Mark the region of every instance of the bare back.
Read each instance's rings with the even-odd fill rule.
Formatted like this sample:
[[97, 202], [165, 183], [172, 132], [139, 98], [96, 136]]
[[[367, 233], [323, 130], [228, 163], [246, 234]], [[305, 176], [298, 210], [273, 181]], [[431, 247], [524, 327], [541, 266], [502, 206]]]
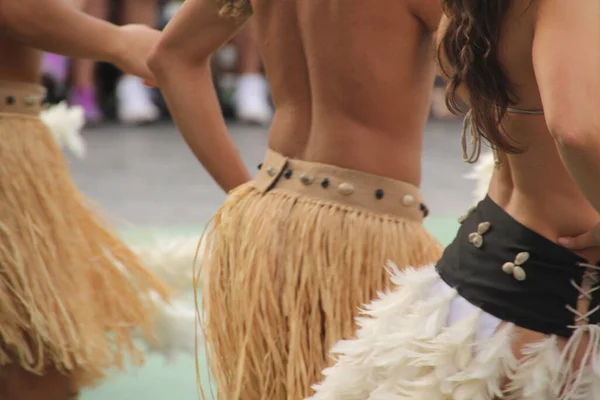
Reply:
[[[276, 110], [269, 138], [270, 147], [289, 156], [307, 160], [328, 163], [419, 184], [423, 133], [428, 114], [435, 69], [435, 60], [430, 33], [426, 24], [412, 8], [410, 1], [386, 1], [384, 5], [372, 6], [361, 0], [333, 0], [325, 2], [298, 0], [255, 0], [253, 4], [254, 16], [257, 20], [259, 44], [272, 91]], [[437, 4], [427, 11], [434, 16], [441, 16], [441, 7]]]
[[[509, 113], [503, 122], [504, 129], [523, 151], [523, 154], [500, 154], [500, 165], [492, 178], [489, 195], [520, 222], [554, 241], [563, 236], [575, 236], [588, 230], [598, 222], [598, 214], [582, 194], [567, 172], [558, 152], [555, 141], [548, 129], [544, 115], [526, 115]], [[535, 110], [543, 108], [536, 80], [532, 58], [536, 9], [536, 3], [514, 1], [506, 16], [500, 39], [499, 59], [519, 101], [514, 107], [526, 110]], [[596, 250], [579, 253], [587, 258], [600, 259], [600, 252]], [[444, 16], [440, 28], [440, 34], [445, 30], [446, 20]]]

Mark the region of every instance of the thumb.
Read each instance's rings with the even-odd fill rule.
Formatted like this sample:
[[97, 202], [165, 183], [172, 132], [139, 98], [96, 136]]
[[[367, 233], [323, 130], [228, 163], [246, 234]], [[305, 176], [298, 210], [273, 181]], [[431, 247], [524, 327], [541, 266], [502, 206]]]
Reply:
[[597, 245], [593, 231], [588, 231], [578, 236], [572, 237], [562, 237], [558, 239], [557, 243], [562, 246], [572, 250], [580, 250], [592, 247], [597, 246]]

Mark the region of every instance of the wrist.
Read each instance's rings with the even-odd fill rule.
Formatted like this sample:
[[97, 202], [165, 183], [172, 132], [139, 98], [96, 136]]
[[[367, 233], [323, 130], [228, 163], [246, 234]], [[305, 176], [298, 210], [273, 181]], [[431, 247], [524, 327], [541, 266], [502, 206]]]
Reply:
[[123, 59], [127, 51], [127, 46], [125, 38], [125, 34], [124, 30], [120, 27], [112, 24], [109, 34], [109, 38], [106, 38], [106, 42], [109, 43], [108, 50], [105, 61], [118, 66]]

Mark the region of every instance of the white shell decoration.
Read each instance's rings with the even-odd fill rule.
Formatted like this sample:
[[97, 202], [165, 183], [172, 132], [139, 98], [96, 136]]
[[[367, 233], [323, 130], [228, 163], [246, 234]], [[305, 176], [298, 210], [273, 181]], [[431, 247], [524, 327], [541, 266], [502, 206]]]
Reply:
[[302, 174], [300, 177], [301, 182], [306, 185], [308, 185], [312, 183], [313, 182], [313, 178], [310, 176], [306, 174]]
[[513, 274], [513, 273], [515, 269], [515, 264], [511, 262], [507, 262], [503, 264], [502, 268], [503, 272], [504, 272], [508, 274]]
[[482, 222], [478, 225], [477, 232], [478, 234], [482, 235], [486, 233], [490, 229], [491, 225], [489, 222]]
[[469, 240], [475, 247], [480, 248], [483, 244], [483, 237], [477, 233], [471, 233], [469, 236]]
[[522, 281], [526, 279], [526, 274], [524, 269], [519, 266], [515, 266], [513, 273], [514, 278], [520, 281]]
[[354, 186], [348, 183], [341, 183], [338, 188], [339, 192], [343, 195], [349, 195], [353, 193], [354, 191]]
[[402, 203], [406, 206], [410, 206], [414, 204], [416, 199], [412, 195], [408, 194], [407, 194], [403, 196]]
[[516, 265], [522, 265], [529, 259], [530, 255], [528, 252], [521, 252], [516, 255], [515, 262]]

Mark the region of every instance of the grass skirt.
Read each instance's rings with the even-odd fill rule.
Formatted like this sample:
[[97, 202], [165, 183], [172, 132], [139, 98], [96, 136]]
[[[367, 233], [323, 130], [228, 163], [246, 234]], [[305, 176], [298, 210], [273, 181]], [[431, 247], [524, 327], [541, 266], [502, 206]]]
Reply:
[[[214, 218], [212, 229], [207, 232], [201, 282], [204, 328], [211, 371], [215, 378], [219, 400], [236, 399], [301, 399], [311, 394], [311, 385], [322, 379], [321, 370], [330, 363], [328, 351], [339, 339], [352, 337], [356, 327], [354, 320], [360, 305], [369, 301], [388, 286], [389, 276], [383, 266], [389, 259], [402, 266], [427, 264], [439, 258], [442, 248], [422, 226], [418, 203], [410, 207], [415, 213], [405, 216], [383, 213], [347, 204], [353, 201], [367, 198], [375, 209], [379, 204], [371, 192], [359, 192], [359, 186], [379, 178], [354, 179], [354, 194], [347, 193], [348, 185], [340, 185], [340, 201], [335, 201], [339, 179], [356, 177], [357, 173], [333, 167], [280, 159], [277, 155], [274, 164], [294, 169], [295, 179], [288, 175], [282, 179], [283, 167], [277, 171], [267, 167], [268, 157], [258, 179], [235, 190]], [[325, 172], [328, 176], [329, 190], [316, 183]], [[392, 190], [386, 190], [390, 204], [401, 204], [392, 200]], [[301, 174], [303, 168], [311, 174]]]
[[[68, 168], [57, 144], [45, 125], [35, 114], [7, 113], [0, 109], [0, 248], [0, 365], [14, 363], [31, 372], [42, 374], [49, 365], [72, 377], [75, 389], [97, 383], [111, 367], [122, 367], [128, 358], [135, 363], [142, 362], [142, 354], [134, 345], [134, 328], [140, 328], [150, 337], [157, 295], [162, 298], [168, 293], [166, 287], [143, 268], [138, 259], [104, 224], [86, 205], [86, 200], [78, 191], [69, 176]], [[21, 99], [16, 96], [15, 109]], [[27, 101], [27, 107], [36, 108]]]

